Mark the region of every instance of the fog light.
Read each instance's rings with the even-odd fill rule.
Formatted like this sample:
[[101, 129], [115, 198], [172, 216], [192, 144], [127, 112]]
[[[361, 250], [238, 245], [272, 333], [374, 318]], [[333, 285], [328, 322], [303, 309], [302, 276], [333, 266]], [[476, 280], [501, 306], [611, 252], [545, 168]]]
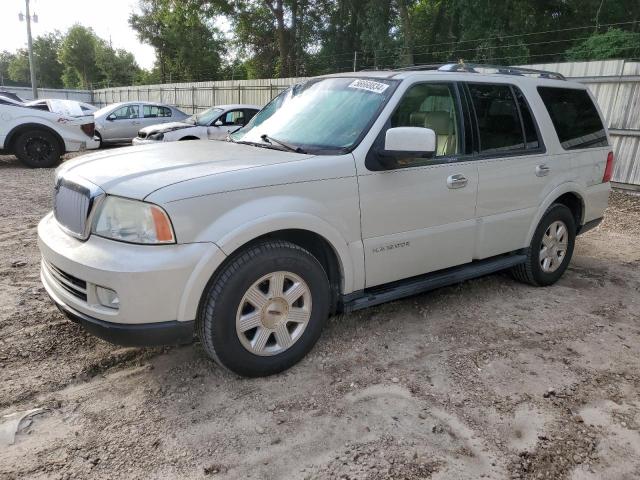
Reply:
[[118, 309], [120, 303], [118, 295], [115, 291], [101, 286], [96, 286], [96, 293], [100, 304], [106, 307], [114, 309]]

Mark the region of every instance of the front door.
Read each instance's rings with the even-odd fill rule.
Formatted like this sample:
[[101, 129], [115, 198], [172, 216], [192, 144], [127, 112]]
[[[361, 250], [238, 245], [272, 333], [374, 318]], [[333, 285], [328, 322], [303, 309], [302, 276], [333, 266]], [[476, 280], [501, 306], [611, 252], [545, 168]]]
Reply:
[[358, 172], [361, 206], [361, 224], [365, 258], [366, 288], [470, 262], [473, 256], [475, 232], [475, 210], [478, 180], [477, 167], [467, 152], [462, 114], [457, 86], [453, 83], [417, 83], [409, 87], [372, 147], [367, 157], [376, 155], [375, 151], [383, 146], [387, 128], [406, 126], [429, 128], [435, 131], [437, 138], [436, 157], [427, 160], [422, 158], [408, 159], [390, 169], [381, 168], [373, 169], [371, 159], [367, 158], [367, 167]]
[[103, 139], [109, 141], [121, 141], [130, 140], [136, 136], [140, 126], [140, 118], [139, 105], [135, 104], [129, 104], [118, 108], [108, 116], [105, 125], [106, 135], [103, 135]]
[[208, 129], [208, 139], [213, 140], [224, 140], [228, 134], [233, 133], [245, 125], [245, 109], [237, 109], [228, 111], [221, 115]]

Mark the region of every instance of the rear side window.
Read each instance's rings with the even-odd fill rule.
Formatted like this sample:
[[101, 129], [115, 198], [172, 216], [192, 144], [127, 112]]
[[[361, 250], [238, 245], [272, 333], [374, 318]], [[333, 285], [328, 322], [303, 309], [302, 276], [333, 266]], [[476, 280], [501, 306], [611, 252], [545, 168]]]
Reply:
[[143, 111], [144, 115], [144, 118], [170, 117], [171, 117], [171, 111], [169, 108], [165, 107], [150, 105], [144, 105]]
[[526, 146], [524, 139], [523, 129], [516, 100], [509, 85], [481, 84], [468, 84], [477, 120], [480, 139], [480, 152], [485, 153], [491, 153], [508, 152], [516, 150], [524, 150]]
[[549, 87], [538, 87], [538, 91], [548, 111], [562, 146], [566, 150], [592, 148], [607, 146], [608, 142], [605, 130], [597, 110], [591, 98], [586, 90]]

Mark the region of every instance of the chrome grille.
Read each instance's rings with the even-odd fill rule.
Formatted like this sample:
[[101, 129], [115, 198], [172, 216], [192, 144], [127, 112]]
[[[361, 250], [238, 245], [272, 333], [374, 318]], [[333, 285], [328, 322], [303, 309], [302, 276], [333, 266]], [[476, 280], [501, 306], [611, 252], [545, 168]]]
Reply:
[[97, 204], [104, 196], [104, 192], [96, 186], [84, 181], [71, 181], [62, 177], [57, 183], [55, 188], [54, 205], [54, 215], [57, 222], [65, 231], [71, 235], [81, 239], [87, 239], [89, 235], [91, 216]]

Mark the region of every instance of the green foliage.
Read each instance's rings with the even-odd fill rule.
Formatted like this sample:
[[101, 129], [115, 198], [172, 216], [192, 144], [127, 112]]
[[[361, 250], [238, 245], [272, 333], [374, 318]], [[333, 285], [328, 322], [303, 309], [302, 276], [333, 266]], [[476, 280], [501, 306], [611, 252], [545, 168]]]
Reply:
[[8, 78], [16, 84], [21, 85], [28, 85], [30, 81], [30, 71], [28, 53], [26, 49], [19, 49], [11, 59], [7, 70]]
[[55, 31], [55, 32], [43, 35], [37, 38], [33, 41], [33, 50], [37, 81], [38, 87], [59, 88], [63, 87], [62, 76], [64, 68], [58, 57], [58, 53], [62, 44], [63, 38], [61, 32]]
[[136, 31], [140, 40], [154, 47], [156, 51], [157, 59], [156, 65], [162, 82], [205, 80], [216, 79], [220, 68], [222, 48], [221, 34], [213, 24], [211, 6], [205, 6], [200, 0], [139, 0], [141, 13], [130, 15], [129, 23]]
[[101, 73], [97, 65], [96, 58], [96, 51], [98, 44], [98, 39], [92, 29], [76, 24], [70, 28], [60, 48], [60, 52], [59, 57], [65, 69], [63, 77], [65, 87], [72, 88], [89, 88], [91, 84], [98, 83], [101, 79]]
[[627, 32], [619, 29], [611, 29], [604, 33], [595, 33], [581, 43], [572, 48], [567, 51], [567, 58], [570, 60], [601, 60], [615, 58], [636, 58], [640, 57], [640, 33]]

